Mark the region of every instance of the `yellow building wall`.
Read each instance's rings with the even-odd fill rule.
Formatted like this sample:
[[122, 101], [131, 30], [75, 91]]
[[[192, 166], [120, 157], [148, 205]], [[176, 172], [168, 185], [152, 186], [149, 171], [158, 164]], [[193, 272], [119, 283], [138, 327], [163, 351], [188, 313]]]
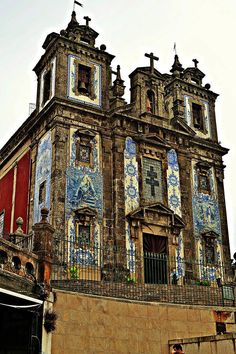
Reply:
[[54, 309], [58, 315], [57, 328], [52, 337], [52, 354], [118, 354], [122, 353], [169, 354], [169, 348], [168, 341], [178, 338], [189, 338], [216, 334], [216, 326], [213, 312], [213, 308], [208, 307], [139, 302], [98, 297], [65, 292], [61, 291], [57, 291]]

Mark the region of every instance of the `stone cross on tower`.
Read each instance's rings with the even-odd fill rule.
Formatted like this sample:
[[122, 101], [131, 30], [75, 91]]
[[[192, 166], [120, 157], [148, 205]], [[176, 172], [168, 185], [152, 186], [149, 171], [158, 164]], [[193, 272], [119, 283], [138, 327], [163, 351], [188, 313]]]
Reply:
[[197, 68], [197, 64], [200, 62], [196, 59], [191, 60], [194, 62], [195, 68]]
[[86, 21], [86, 26], [89, 26], [89, 22], [92, 21], [90, 20], [92, 19], [87, 16], [84, 17], [84, 18]]
[[150, 58], [150, 71], [152, 75], [154, 72], [154, 60], [158, 61], [160, 59], [157, 57], [153, 55], [155, 54], [151, 53], [149, 54], [145, 53], [145, 56], [149, 58]]

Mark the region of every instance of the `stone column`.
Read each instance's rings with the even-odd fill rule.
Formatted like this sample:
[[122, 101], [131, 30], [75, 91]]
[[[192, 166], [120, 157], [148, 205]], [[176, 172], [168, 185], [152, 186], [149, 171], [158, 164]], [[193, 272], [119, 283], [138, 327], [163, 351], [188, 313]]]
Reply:
[[50, 284], [52, 268], [53, 252], [53, 236], [55, 229], [48, 223], [47, 219], [49, 212], [47, 208], [42, 208], [41, 213], [42, 218], [40, 222], [35, 224], [33, 227], [34, 233], [34, 245], [33, 252], [38, 255], [39, 259], [38, 275], [38, 279], [37, 279], [39, 283], [44, 283], [47, 290], [50, 290]]

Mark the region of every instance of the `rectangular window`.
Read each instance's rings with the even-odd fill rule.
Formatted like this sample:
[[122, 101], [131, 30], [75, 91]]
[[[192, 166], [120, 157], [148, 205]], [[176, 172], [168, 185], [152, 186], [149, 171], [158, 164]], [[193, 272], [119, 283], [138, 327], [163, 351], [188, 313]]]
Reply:
[[214, 264], [215, 262], [215, 249], [214, 240], [209, 238], [206, 238], [205, 243], [205, 260], [206, 264]]
[[0, 211], [0, 235], [2, 238], [4, 231], [4, 216], [5, 214], [3, 210], [1, 213]]
[[88, 94], [90, 93], [91, 77], [91, 68], [83, 65], [81, 64], [79, 64], [78, 69], [78, 92], [81, 94]]
[[90, 163], [90, 162], [91, 147], [90, 146], [82, 145], [80, 143], [79, 150], [79, 161], [86, 163]]
[[79, 243], [80, 244], [89, 244], [90, 242], [90, 237], [91, 229], [90, 225], [85, 225], [77, 224], [77, 240]]
[[41, 204], [45, 202], [46, 198], [46, 181], [45, 181], [41, 183], [39, 189], [39, 204]]
[[204, 193], [210, 194], [211, 190], [210, 192], [210, 183], [208, 174], [200, 173], [199, 172], [198, 179], [199, 177], [199, 182], [198, 186], [199, 192]]
[[50, 99], [51, 91], [51, 70], [50, 70], [44, 75], [44, 79], [43, 96], [43, 104], [44, 104]]
[[203, 118], [202, 106], [198, 104], [194, 103], [192, 103], [192, 107], [193, 123], [194, 127], [200, 130], [202, 130], [204, 129]]

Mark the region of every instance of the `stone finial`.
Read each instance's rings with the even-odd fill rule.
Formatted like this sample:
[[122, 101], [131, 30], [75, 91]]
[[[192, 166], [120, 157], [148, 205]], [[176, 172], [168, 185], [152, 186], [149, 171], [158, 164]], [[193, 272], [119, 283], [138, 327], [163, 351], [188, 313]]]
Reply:
[[48, 219], [49, 210], [47, 208], [43, 207], [41, 210], [41, 219], [40, 223], [48, 223], [47, 217]]
[[76, 17], [76, 13], [77, 12], [73, 11], [71, 17], [71, 23], [76, 23], [77, 24], [78, 23]]
[[172, 66], [172, 69], [169, 71], [172, 72], [174, 76], [180, 76], [180, 73], [185, 69], [181, 66], [183, 65], [180, 63], [177, 53], [176, 55], [175, 53], [174, 62]]
[[120, 65], [117, 65], [117, 80], [123, 80], [121, 78]]
[[74, 29], [78, 28], [79, 24], [76, 18], [76, 13], [77, 12], [73, 11], [71, 17], [71, 21], [70, 21], [66, 30], [65, 33], [68, 32], [69, 34], [69, 32], [74, 30]]
[[120, 65], [117, 65], [117, 71], [112, 71], [112, 73], [116, 75], [116, 79], [113, 84], [113, 95], [116, 97], [122, 97], [124, 94], [125, 87], [124, 84], [124, 80], [121, 79]]
[[16, 235], [23, 235], [24, 231], [23, 233], [22, 226], [24, 222], [22, 217], [18, 217], [16, 221], [17, 228], [15, 232]]

